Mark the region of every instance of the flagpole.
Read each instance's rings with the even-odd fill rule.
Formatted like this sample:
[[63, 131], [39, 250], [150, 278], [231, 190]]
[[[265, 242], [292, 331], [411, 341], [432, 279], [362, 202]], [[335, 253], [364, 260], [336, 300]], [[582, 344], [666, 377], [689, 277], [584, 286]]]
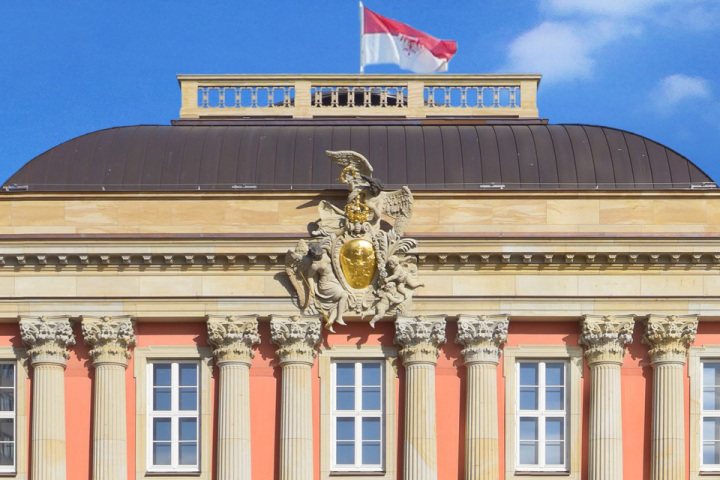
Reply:
[[364, 74], [363, 55], [363, 44], [362, 39], [363, 41], [364, 27], [364, 7], [362, 1], [359, 2], [360, 18], [360, 74]]

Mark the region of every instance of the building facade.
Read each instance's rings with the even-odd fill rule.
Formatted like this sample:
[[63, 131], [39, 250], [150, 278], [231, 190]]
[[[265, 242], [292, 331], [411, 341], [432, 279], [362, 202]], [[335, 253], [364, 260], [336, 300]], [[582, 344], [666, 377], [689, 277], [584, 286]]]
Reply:
[[720, 479], [720, 195], [713, 180], [680, 154], [648, 138], [608, 127], [550, 124], [539, 116], [535, 102], [539, 76], [364, 76], [180, 76], [182, 110], [173, 125], [120, 127], [74, 138], [33, 159], [4, 183], [0, 205], [0, 477], [37, 480], [243, 479], [473, 479]]

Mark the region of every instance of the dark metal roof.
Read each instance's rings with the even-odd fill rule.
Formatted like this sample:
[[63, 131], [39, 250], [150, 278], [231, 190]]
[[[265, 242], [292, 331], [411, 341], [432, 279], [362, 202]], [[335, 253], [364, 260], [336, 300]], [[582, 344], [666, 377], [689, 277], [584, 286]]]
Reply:
[[366, 155], [375, 169], [374, 175], [390, 186], [407, 185], [416, 190], [476, 190], [498, 188], [509, 190], [612, 189], [683, 189], [712, 180], [689, 160], [663, 145], [629, 132], [599, 126], [523, 124], [502, 125], [456, 124], [420, 125], [393, 123], [365, 125], [336, 123], [298, 124], [289, 122], [282, 124], [121, 127], [99, 131], [75, 138], [53, 148], [29, 162], [4, 183], [30, 191], [168, 191], [252, 189], [263, 190], [316, 190], [345, 187], [336, 181], [341, 171], [325, 155], [325, 150], [354, 150]]

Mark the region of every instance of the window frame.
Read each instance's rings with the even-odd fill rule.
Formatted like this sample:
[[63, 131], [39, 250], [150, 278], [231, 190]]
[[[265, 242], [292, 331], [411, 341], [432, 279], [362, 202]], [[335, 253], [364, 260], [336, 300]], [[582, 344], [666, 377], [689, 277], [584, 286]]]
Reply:
[[[140, 347], [134, 350], [133, 368], [136, 381], [135, 423], [136, 431], [136, 480], [143, 480], [161, 477], [169, 480], [178, 479], [185, 479], [189, 476], [202, 480], [211, 480], [212, 468], [212, 394], [213, 360], [211, 348], [192, 345], [172, 346], [154, 346]], [[152, 436], [151, 431], [150, 394], [152, 386], [151, 363], [171, 363], [173, 362], [197, 362], [198, 368], [198, 464], [192, 470], [181, 468], [151, 466]]]
[[703, 374], [703, 362], [711, 362], [720, 363], [720, 345], [707, 345], [700, 347], [690, 347], [688, 354], [688, 371], [690, 395], [690, 437], [689, 441], [690, 449], [690, 480], [720, 480], [720, 465], [713, 468], [703, 468], [702, 461], [702, 426], [703, 410], [702, 406]]
[[[397, 424], [396, 412], [398, 375], [397, 370], [398, 348], [378, 345], [338, 345], [333, 347], [320, 349], [318, 360], [318, 375], [320, 379], [320, 392], [321, 428], [320, 432], [321, 454], [320, 464], [321, 480], [329, 480], [345, 476], [357, 480], [396, 480], [397, 447], [396, 449]], [[334, 468], [334, 401], [334, 381], [332, 372], [334, 363], [345, 361], [359, 362], [370, 361], [380, 361], [382, 366], [382, 389], [383, 417], [381, 455], [382, 469], [348, 468]]]
[[[521, 345], [504, 348], [503, 374], [505, 378], [505, 480], [517, 480], [531, 476], [534, 480], [555, 479], [562, 477], [574, 480], [581, 480], [582, 433], [582, 398], [583, 348], [564, 345], [545, 345], [535, 346]], [[519, 409], [519, 363], [524, 362], [547, 362], [557, 361], [565, 363], [565, 465], [560, 468], [553, 466], [549, 467], [543, 466], [533, 467], [519, 464], [519, 417], [524, 416]]]
[[13, 364], [15, 373], [14, 415], [3, 415], [14, 419], [15, 438], [14, 465], [0, 467], [0, 478], [15, 478], [21, 480], [27, 479], [28, 465], [28, 390], [27, 385], [29, 377], [28, 364], [29, 360], [25, 349], [12, 347], [0, 347], [0, 363]]

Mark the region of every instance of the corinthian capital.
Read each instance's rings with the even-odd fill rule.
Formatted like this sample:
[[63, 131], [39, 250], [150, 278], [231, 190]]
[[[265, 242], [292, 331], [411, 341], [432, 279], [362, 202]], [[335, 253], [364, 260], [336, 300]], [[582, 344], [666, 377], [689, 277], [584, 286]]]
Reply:
[[278, 346], [277, 353], [281, 364], [292, 362], [303, 362], [312, 365], [317, 354], [317, 348], [321, 340], [321, 323], [319, 315], [301, 316], [273, 316], [270, 323], [272, 343]]
[[69, 357], [68, 347], [76, 344], [68, 316], [20, 316], [19, 324], [22, 341], [28, 349], [27, 352], [33, 365], [40, 363], [54, 363], [64, 365]]
[[445, 330], [446, 324], [445, 315], [420, 316], [416, 317], [399, 315], [395, 323], [395, 343], [401, 346], [400, 354], [405, 365], [416, 362], [436, 364], [439, 356], [439, 346], [446, 342]]
[[258, 332], [258, 326], [257, 315], [239, 315], [235, 316], [207, 315], [208, 340], [214, 349], [214, 354], [218, 363], [235, 361], [249, 364], [254, 356], [253, 347], [261, 342]]
[[646, 323], [646, 329], [642, 342], [650, 346], [649, 355], [652, 363], [663, 362], [685, 362], [689, 346], [694, 342], [698, 324], [698, 315], [661, 315], [649, 314]]
[[134, 325], [132, 316], [103, 316], [99, 317], [81, 316], [81, 325], [84, 342], [93, 348], [89, 352], [95, 364], [105, 362], [126, 364], [131, 355], [130, 351], [135, 345]]
[[622, 363], [625, 346], [631, 343], [634, 326], [634, 315], [583, 315], [582, 326], [582, 334], [578, 343], [586, 346], [585, 355], [589, 364], [604, 362]]
[[489, 362], [497, 364], [499, 360], [502, 345], [506, 344], [509, 324], [507, 314], [489, 315], [475, 315], [459, 314], [458, 319], [458, 333], [455, 342], [463, 347], [461, 352], [466, 364], [478, 362]]

